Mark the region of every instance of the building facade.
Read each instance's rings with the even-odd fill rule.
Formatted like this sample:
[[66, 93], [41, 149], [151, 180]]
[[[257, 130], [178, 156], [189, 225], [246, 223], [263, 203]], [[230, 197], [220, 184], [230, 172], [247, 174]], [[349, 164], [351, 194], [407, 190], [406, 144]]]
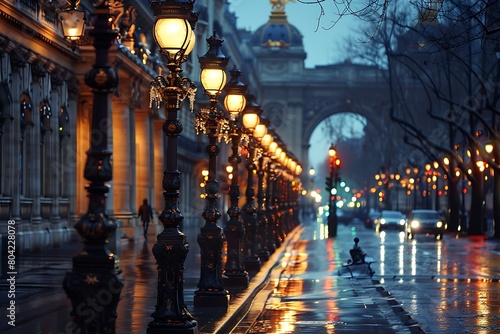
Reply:
[[[77, 236], [72, 226], [87, 209], [88, 201], [83, 174], [87, 151], [90, 146], [93, 93], [85, 83], [85, 76], [95, 62], [95, 54], [91, 39], [87, 36], [78, 42], [74, 51], [63, 37], [58, 12], [65, 7], [65, 1], [21, 0], [5, 0], [0, 3], [0, 234], [5, 235], [7, 222], [15, 220], [19, 252], [34, 251], [64, 243]], [[236, 17], [226, 0], [196, 0], [195, 11], [200, 14], [195, 30], [197, 42], [181, 74], [197, 83], [195, 111], [208, 106], [208, 101], [198, 83], [200, 71], [197, 59], [209, 49], [205, 40], [215, 32], [224, 40], [223, 51], [230, 59], [228, 70], [236, 67], [242, 71], [242, 79], [262, 107], [274, 130], [302, 164], [303, 170], [308, 170], [308, 143], [314, 127], [331, 114], [348, 110], [372, 118], [377, 106], [383, 105], [388, 97], [380, 83], [381, 75], [377, 69], [346, 63], [308, 70], [304, 66], [305, 53], [300, 32], [288, 22], [284, 6], [273, 8], [268, 22], [254, 32], [238, 29]], [[149, 91], [150, 83], [164, 65], [158, 55], [151, 31], [154, 21], [148, 0], [116, 0], [111, 2], [114, 26], [120, 33], [110, 52], [110, 63], [118, 73], [119, 85], [113, 93], [108, 143], [112, 152], [113, 177], [106, 204], [109, 217], [119, 222], [121, 237], [136, 239], [142, 234], [137, 215], [139, 205], [145, 197], [159, 215], [164, 206], [162, 182], [165, 161], [166, 141], [161, 129], [165, 118], [163, 109], [150, 108]], [[184, 224], [202, 224], [201, 214], [205, 207], [199, 184], [202, 180], [201, 171], [207, 168], [206, 139], [195, 134], [194, 117], [186, 102], [178, 114], [184, 129], [178, 141], [178, 163], [181, 174], [181, 193], [179, 206], [184, 217]], [[358, 85], [377, 87], [370, 98], [361, 100], [355, 91]], [[91, 29], [93, 8], [91, 1], [82, 1], [81, 6], [86, 12], [87, 30]], [[229, 148], [221, 142], [222, 151], [218, 158], [223, 180]]]
[[[77, 236], [72, 227], [87, 208], [88, 202], [83, 172], [92, 134], [90, 123], [93, 99], [92, 91], [85, 83], [85, 75], [92, 67], [95, 57], [92, 41], [87, 36], [79, 41], [74, 51], [63, 37], [58, 13], [66, 5], [65, 1], [9, 0], [0, 2], [0, 118], [1, 122], [0, 211], [0, 234], [6, 235], [8, 220], [15, 220], [19, 252], [34, 251], [66, 242]], [[148, 1], [114, 1], [110, 3], [114, 28], [119, 31], [119, 37], [111, 49], [109, 62], [118, 74], [119, 84], [113, 95], [108, 143], [112, 152], [113, 177], [106, 204], [108, 216], [118, 222], [123, 235], [134, 240], [138, 235], [137, 209], [143, 198], [148, 198], [157, 214], [164, 208], [162, 183], [165, 154], [165, 137], [161, 129], [165, 115], [162, 109], [149, 108], [149, 85], [162, 66], [151, 31], [154, 20]], [[197, 83], [200, 71], [197, 59], [209, 49], [205, 40], [214, 32], [226, 39], [224, 49], [231, 57], [230, 66], [240, 67], [247, 57], [240, 54], [250, 51], [239, 47], [240, 42], [234, 14], [230, 13], [227, 2], [222, 0], [198, 0], [195, 9], [200, 15], [195, 29], [197, 43], [184, 68], [183, 75]], [[202, 169], [206, 168], [205, 140], [195, 133], [193, 116], [185, 105], [178, 116], [184, 128], [179, 143], [178, 158], [182, 181], [180, 203], [186, 223], [199, 223], [204, 206], [199, 185]], [[91, 1], [82, 1], [81, 8], [86, 12], [87, 30], [91, 29], [93, 8]], [[200, 88], [197, 93], [197, 109], [209, 105]], [[258, 83], [253, 70], [247, 65], [246, 81], [254, 85]], [[227, 148], [223, 147], [220, 157], [221, 163], [227, 158]]]

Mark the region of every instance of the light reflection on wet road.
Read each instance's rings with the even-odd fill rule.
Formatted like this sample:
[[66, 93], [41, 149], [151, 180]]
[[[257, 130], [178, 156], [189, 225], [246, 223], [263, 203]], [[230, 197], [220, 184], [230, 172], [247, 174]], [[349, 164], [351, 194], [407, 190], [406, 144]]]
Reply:
[[[382, 316], [391, 319], [392, 315], [385, 312], [386, 303], [370, 293], [357, 293], [370, 290], [365, 286], [360, 287], [346, 285], [342, 264], [348, 259], [353, 237], [358, 235], [362, 249], [376, 261], [371, 265], [375, 273], [373, 280], [378, 281], [418, 323], [425, 333], [500, 333], [500, 243], [496, 241], [485, 241], [481, 238], [467, 237], [456, 237], [448, 233], [442, 241], [426, 236], [420, 236], [408, 241], [403, 234], [390, 231], [377, 234], [373, 231], [365, 229], [359, 222], [348, 226], [339, 226], [344, 232], [333, 240], [322, 238], [325, 234], [320, 223], [307, 230], [286, 259], [287, 266], [276, 279], [274, 291], [270, 294], [263, 312], [248, 333], [403, 333], [405, 329], [395, 323], [379, 325]], [[360, 302], [364, 305], [364, 313], [356, 313]], [[365, 278], [367, 273], [353, 273]], [[350, 234], [344, 233], [349, 228]]]
[[[436, 241], [432, 237], [422, 236], [409, 241], [388, 232], [386, 235], [380, 234], [378, 255], [381, 261], [376, 267], [383, 285], [419, 323], [426, 333], [500, 333], [500, 258], [499, 254], [500, 246], [499, 241], [486, 241], [478, 237], [463, 237], [459, 238], [449, 234], [441, 241]], [[395, 258], [387, 254], [395, 254]]]

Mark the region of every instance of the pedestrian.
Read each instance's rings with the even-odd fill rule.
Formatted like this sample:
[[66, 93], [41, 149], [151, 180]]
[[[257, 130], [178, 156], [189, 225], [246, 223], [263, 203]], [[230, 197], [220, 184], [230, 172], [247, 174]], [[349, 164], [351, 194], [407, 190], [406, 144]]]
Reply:
[[138, 214], [140, 217], [143, 225], [144, 237], [147, 238], [148, 229], [149, 227], [150, 219], [153, 220], [153, 214], [151, 206], [148, 204], [148, 200], [144, 198], [142, 206], [141, 204]]

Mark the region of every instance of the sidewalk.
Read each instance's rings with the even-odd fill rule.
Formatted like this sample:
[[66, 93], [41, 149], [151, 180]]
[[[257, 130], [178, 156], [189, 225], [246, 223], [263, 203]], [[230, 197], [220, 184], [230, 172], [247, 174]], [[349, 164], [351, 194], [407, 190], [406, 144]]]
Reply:
[[[65, 273], [71, 270], [71, 258], [82, 249], [82, 243], [72, 243], [63, 247], [25, 256], [18, 259], [19, 272], [16, 283], [16, 328], [6, 324], [6, 299], [1, 298], [0, 305], [4, 311], [0, 325], [0, 332], [12, 334], [38, 333], [45, 334], [56, 334], [65, 333], [65, 326], [70, 322], [69, 313], [72, 305], [63, 290], [62, 283]], [[225, 312], [214, 310], [193, 308], [193, 297], [199, 280], [200, 262], [200, 253], [196, 238], [200, 230], [197, 226], [183, 231], [188, 238], [190, 249], [185, 264], [184, 281], [184, 293], [186, 306], [198, 323], [199, 333], [230, 333], [231, 329], [239, 324], [238, 329], [233, 333], [244, 333], [240, 328], [258, 325], [257, 317], [270, 292], [275, 289], [276, 275], [284, 269], [279, 266], [286, 262], [291, 266], [290, 254], [296, 254], [298, 247], [318, 236], [311, 232], [311, 225], [299, 226], [288, 235], [285, 241], [271, 256], [258, 273], [251, 277], [248, 289], [231, 291], [230, 308]], [[157, 270], [151, 250], [155, 240], [154, 231], [147, 240], [133, 243], [126, 240], [121, 240], [120, 265], [125, 282], [117, 312], [116, 332], [120, 334], [137, 334], [145, 332], [156, 303], [156, 292]], [[312, 298], [308, 291], [303, 291], [312, 304], [307, 307], [316, 307], [318, 312], [322, 312], [321, 303], [315, 306], [314, 301], [322, 295], [328, 295], [332, 304], [337, 305], [338, 321], [333, 324], [337, 327], [344, 323], [357, 324], [366, 329], [368, 324], [372, 324], [377, 331], [366, 331], [362, 333], [402, 333], [410, 329], [404, 323], [412, 325], [411, 321], [397, 316], [395, 312], [387, 313], [387, 310], [394, 310], [389, 295], [384, 296], [382, 287], [366, 277], [358, 279], [339, 276], [335, 269], [331, 276], [337, 276], [335, 290], [343, 293], [333, 293], [324, 285]], [[341, 224], [332, 249], [336, 255], [332, 268], [340, 268], [345, 256], [340, 254], [352, 247], [352, 236], [349, 228]], [[6, 280], [2, 279], [0, 286], [3, 296], [8, 289]], [[285, 282], [291, 283], [290, 278], [280, 273]], [[373, 303], [374, 298], [383, 298], [382, 302]], [[320, 256], [314, 263], [325, 262]], [[387, 309], [382, 310], [378, 304], [386, 305]], [[367, 314], [371, 314], [371, 320], [367, 324]], [[325, 275], [320, 271], [316, 271], [314, 275]], [[311, 259], [316, 250], [311, 250]], [[346, 304], [345, 300], [352, 300]], [[375, 290], [377, 295], [373, 296]]]

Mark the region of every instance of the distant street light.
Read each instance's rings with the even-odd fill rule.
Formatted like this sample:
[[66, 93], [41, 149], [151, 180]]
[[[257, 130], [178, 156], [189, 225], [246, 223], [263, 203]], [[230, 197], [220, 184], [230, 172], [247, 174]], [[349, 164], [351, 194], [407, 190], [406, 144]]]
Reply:
[[245, 93], [247, 88], [239, 79], [241, 71], [234, 69], [230, 71], [231, 77], [225, 88], [227, 94], [224, 101], [225, 106], [230, 115], [228, 135], [230, 139], [232, 152], [228, 159], [233, 175], [230, 186], [229, 194], [231, 205], [227, 212], [230, 218], [226, 223], [224, 230], [227, 242], [227, 256], [226, 265], [224, 271], [224, 284], [228, 286], [235, 286], [244, 287], [248, 286], [249, 280], [248, 272], [245, 269], [243, 261], [243, 246], [245, 231], [243, 223], [241, 219], [241, 211], [238, 205], [240, 196], [239, 183], [239, 165], [242, 160], [239, 151], [239, 146], [243, 130], [239, 123], [239, 117], [241, 112], [245, 109], [246, 103]]
[[245, 228], [244, 262], [246, 270], [253, 271], [258, 271], [261, 267], [262, 263], [258, 255], [259, 249], [256, 241], [258, 232], [257, 209], [255, 206], [254, 172], [257, 168], [255, 162], [256, 141], [253, 135], [255, 128], [259, 124], [262, 111], [259, 105], [255, 102], [255, 96], [248, 94], [246, 95], [247, 104], [242, 116], [242, 122], [245, 132], [248, 137], [247, 149], [248, 151], [246, 168], [247, 172], [247, 177], [246, 202], [243, 207]]
[[221, 228], [217, 223], [221, 215], [217, 208], [217, 201], [219, 197], [219, 185], [216, 177], [217, 169], [217, 157], [220, 151], [217, 140], [228, 124], [221, 110], [217, 108], [218, 98], [226, 83], [226, 75], [225, 70], [229, 60], [221, 51], [223, 40], [219, 39], [215, 33], [207, 39], [209, 49], [205, 55], [199, 58], [201, 71], [200, 80], [205, 92], [209, 97], [209, 109], [200, 111], [197, 115], [195, 123], [197, 128], [207, 135], [209, 142], [206, 148], [208, 155], [208, 177], [205, 189], [207, 205], [202, 215], [205, 220], [205, 224], [201, 229], [198, 237], [201, 253], [201, 261], [200, 280], [198, 284], [198, 288], [195, 292], [194, 303], [195, 307], [218, 307], [227, 309], [229, 305], [229, 292], [224, 288], [222, 280], [222, 249], [224, 242], [224, 236]]

